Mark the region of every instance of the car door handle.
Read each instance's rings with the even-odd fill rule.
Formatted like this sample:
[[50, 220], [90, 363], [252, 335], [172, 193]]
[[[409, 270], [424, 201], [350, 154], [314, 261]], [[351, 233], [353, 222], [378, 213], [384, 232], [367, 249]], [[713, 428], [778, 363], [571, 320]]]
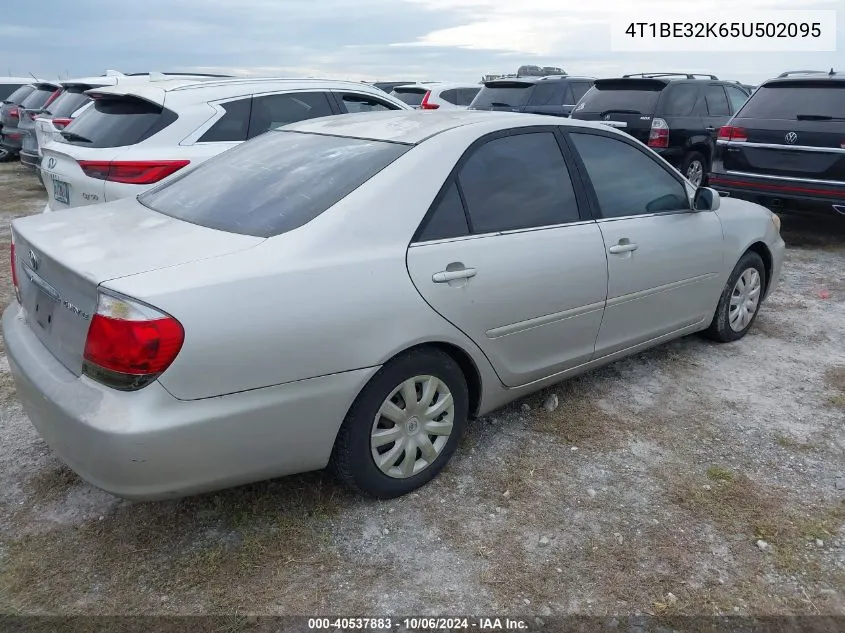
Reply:
[[609, 253], [614, 254], [621, 254], [635, 251], [638, 249], [638, 245], [633, 243], [621, 243], [608, 248]]
[[463, 279], [467, 279], [475, 276], [477, 273], [476, 269], [472, 268], [465, 268], [459, 270], [443, 271], [433, 274], [432, 279], [433, 283], [447, 283], [454, 280]]
[[716, 130], [716, 128], [711, 126], [711, 127], [704, 128], [706, 129], [706, 131], [712, 132]]

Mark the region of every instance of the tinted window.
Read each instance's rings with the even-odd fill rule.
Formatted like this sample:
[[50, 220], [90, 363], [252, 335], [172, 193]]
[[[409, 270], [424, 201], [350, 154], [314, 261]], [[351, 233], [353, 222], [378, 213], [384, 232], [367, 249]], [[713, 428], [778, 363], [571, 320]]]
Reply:
[[610, 111], [628, 110], [638, 114], [652, 114], [655, 109], [658, 99], [665, 84], [653, 81], [620, 80], [607, 82], [598, 82], [586, 94], [579, 104], [577, 112], [594, 113], [602, 113]]
[[199, 138], [197, 142], [236, 142], [246, 140], [248, 135], [252, 98], [244, 98], [218, 105], [225, 111], [224, 115], [219, 119]]
[[299, 227], [313, 219], [357, 188], [408, 150], [409, 146], [392, 143], [282, 131], [271, 131], [219, 155], [167, 184], [153, 189], [138, 198], [141, 203], [158, 212], [184, 221], [219, 230], [261, 237], [271, 237]]
[[481, 89], [472, 104], [473, 107], [479, 108], [502, 107], [518, 107], [524, 105], [527, 101], [535, 84], [531, 83], [513, 82], [496, 82]]
[[738, 88], [730, 86], [724, 86], [729, 99], [732, 112], [736, 114], [748, 98], [747, 94]]
[[405, 103], [413, 107], [420, 106], [423, 99], [427, 91], [426, 89], [420, 88], [395, 88], [391, 94], [393, 96], [399, 99]]
[[8, 99], [10, 96], [21, 88], [21, 84], [0, 84], [0, 101]]
[[530, 104], [533, 106], [547, 106], [560, 105], [570, 102], [565, 101], [565, 97], [567, 85], [566, 82], [560, 81], [553, 81], [555, 82], [538, 83], [531, 94]]
[[29, 109], [41, 109], [55, 91], [55, 88], [36, 88], [33, 92], [28, 95], [20, 104], [22, 108]]
[[468, 106], [472, 103], [474, 99], [480, 90], [480, 86], [479, 88], [467, 88], [459, 89], [459, 94], [460, 98], [459, 105]]
[[825, 82], [787, 82], [771, 84], [759, 87], [744, 106], [741, 113], [743, 118], [760, 118], [796, 120], [797, 114], [836, 117], [845, 117], [845, 82], [829, 80]]
[[425, 241], [450, 238], [467, 235], [469, 231], [463, 205], [455, 182], [453, 181], [446, 191], [444, 195], [420, 232], [417, 241]]
[[12, 93], [6, 100], [7, 102], [19, 104], [36, 89], [32, 85], [27, 85], [19, 88]]
[[587, 82], [571, 82], [570, 84], [573, 94], [573, 99], [572, 104], [577, 103], [586, 93], [590, 88], [592, 84]]
[[444, 100], [454, 105], [458, 105], [459, 100], [458, 95], [458, 89], [450, 89], [444, 91], [440, 93], [439, 97]]
[[387, 103], [375, 98], [361, 95], [348, 94], [344, 94], [340, 97], [348, 113], [381, 111], [394, 110], [399, 109], [395, 105]]
[[61, 139], [67, 143], [87, 147], [121, 147], [138, 143], [163, 129], [178, 117], [171, 111], [139, 99], [124, 98], [122, 99], [95, 99], [93, 106], [87, 109], [71, 122], [61, 133]]
[[71, 88], [66, 90], [47, 106], [47, 111], [53, 116], [59, 118], [68, 118], [92, 99], [83, 93], [86, 88]]
[[555, 136], [550, 132], [513, 135], [492, 140], [476, 149], [460, 170], [459, 179], [468, 210], [473, 233], [486, 233], [514, 229], [552, 225], [580, 219], [575, 196], [567, 168]]
[[698, 99], [698, 86], [691, 84], [678, 84], [671, 87], [666, 97], [662, 110], [666, 116], [688, 116], [692, 113]]
[[684, 186], [664, 168], [641, 151], [622, 141], [602, 136], [574, 133], [571, 137], [585, 165], [600, 205], [602, 216], [608, 218], [686, 209], [690, 209], [690, 203]]
[[708, 112], [711, 116], [726, 116], [730, 115], [730, 109], [726, 95], [722, 86], [716, 85], [711, 85], [706, 87], [705, 95]]
[[287, 124], [309, 119], [332, 115], [333, 113], [326, 92], [297, 92], [295, 93], [279, 94], [253, 97], [249, 128], [248, 138], [252, 138], [267, 131]]

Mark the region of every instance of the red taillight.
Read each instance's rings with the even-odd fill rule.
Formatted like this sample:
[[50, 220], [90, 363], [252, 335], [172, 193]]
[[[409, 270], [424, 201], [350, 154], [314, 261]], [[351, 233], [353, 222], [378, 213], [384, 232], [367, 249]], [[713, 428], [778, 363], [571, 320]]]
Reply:
[[16, 253], [15, 248], [14, 237], [13, 235], [10, 243], [11, 275], [13, 286], [16, 298], [20, 304], [20, 293], [16, 269]]
[[63, 89], [56, 89], [50, 96], [45, 103], [43, 107], [45, 107], [54, 101], [63, 91]]
[[669, 127], [666, 121], [661, 118], [653, 118], [649, 138], [647, 143], [649, 147], [658, 148], [665, 148], [669, 147]]
[[431, 91], [428, 91], [424, 96], [419, 108], [426, 110], [435, 110], [439, 108], [439, 104], [430, 103], [429, 99], [431, 95]]
[[62, 130], [73, 121], [69, 118], [52, 118], [52, 123], [57, 130]]
[[140, 161], [91, 161], [79, 160], [79, 164], [83, 172], [90, 177], [113, 182], [142, 185], [153, 184], [171, 175], [189, 164], [190, 160]]
[[724, 126], [719, 129], [718, 140], [722, 141], [741, 142], [746, 142], [748, 139], [746, 130], [743, 128], [731, 126]]
[[184, 329], [176, 319], [158, 310], [130, 299], [101, 293], [96, 313], [93, 317], [89, 328], [85, 345], [83, 370], [86, 375], [117, 389], [135, 389], [145, 386], [168, 368], [178, 355], [184, 341]]
[[17, 107], [13, 107], [9, 109], [8, 115], [12, 118], [19, 118], [19, 108]]

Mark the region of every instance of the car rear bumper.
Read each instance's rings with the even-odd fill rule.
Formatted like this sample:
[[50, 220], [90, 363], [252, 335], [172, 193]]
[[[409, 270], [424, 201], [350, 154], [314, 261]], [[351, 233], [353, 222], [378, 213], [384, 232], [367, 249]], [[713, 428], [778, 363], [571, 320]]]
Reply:
[[726, 172], [715, 172], [710, 174], [710, 186], [724, 195], [757, 203], [774, 210], [784, 209], [831, 215], [845, 215], [845, 183], [839, 184], [796, 179], [762, 178], [749, 175]]
[[158, 381], [136, 392], [118, 392], [87, 378], [74, 376], [43, 346], [27, 324], [20, 305], [13, 301], [2, 316], [3, 335], [19, 398], [29, 418], [46, 442], [69, 466], [90, 483], [113, 494], [132, 499], [156, 499], [177, 497], [324, 467], [328, 462], [336, 434], [352, 401], [378, 368], [363, 369], [203, 400], [184, 401], [174, 398]]
[[40, 165], [41, 161], [41, 157], [36, 153], [24, 150], [20, 150], [20, 160], [21, 164], [25, 165], [34, 169]]
[[0, 139], [0, 147], [1, 147], [11, 154], [18, 154], [22, 145], [22, 133], [17, 131], [11, 131], [5, 128]]

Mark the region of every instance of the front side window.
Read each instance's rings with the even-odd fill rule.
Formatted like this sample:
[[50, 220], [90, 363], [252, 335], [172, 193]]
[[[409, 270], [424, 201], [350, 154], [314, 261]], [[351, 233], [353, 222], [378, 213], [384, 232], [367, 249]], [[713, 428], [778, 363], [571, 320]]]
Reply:
[[602, 217], [614, 218], [690, 209], [690, 202], [685, 187], [665, 168], [638, 149], [621, 140], [593, 134], [572, 133], [571, 138], [585, 166], [600, 206]]
[[555, 135], [551, 132], [536, 132], [501, 137], [488, 141], [475, 150], [462, 167], [458, 177], [467, 207], [473, 233], [486, 233], [517, 229], [554, 225], [580, 219], [575, 195], [569, 173]]
[[333, 114], [327, 94], [323, 92], [296, 92], [290, 93], [259, 96], [253, 96], [249, 127], [248, 138], [252, 138], [271, 129], [299, 121], [331, 115]]

